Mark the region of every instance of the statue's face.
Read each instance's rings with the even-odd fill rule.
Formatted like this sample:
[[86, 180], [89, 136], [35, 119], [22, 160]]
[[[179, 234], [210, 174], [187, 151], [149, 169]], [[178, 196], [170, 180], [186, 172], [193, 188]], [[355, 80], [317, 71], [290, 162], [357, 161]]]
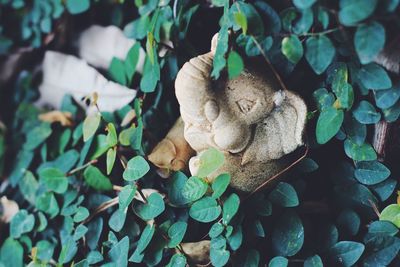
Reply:
[[228, 105], [230, 108], [233, 116], [240, 120], [245, 120], [248, 125], [258, 122], [267, 116], [274, 109], [274, 96], [276, 92], [267, 81], [258, 75], [254, 75], [245, 70], [240, 76], [228, 82], [224, 91]]

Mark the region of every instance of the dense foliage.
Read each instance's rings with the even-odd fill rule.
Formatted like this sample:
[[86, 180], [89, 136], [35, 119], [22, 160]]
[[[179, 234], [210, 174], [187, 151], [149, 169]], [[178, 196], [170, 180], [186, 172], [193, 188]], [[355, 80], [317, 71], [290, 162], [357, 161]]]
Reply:
[[[53, 49], [74, 53], [73, 39], [79, 31], [92, 24], [116, 25], [122, 28], [126, 36], [141, 41], [131, 48], [126, 59], [113, 59], [107, 75], [110, 79], [132, 88], [139, 88], [141, 93], [132, 104], [114, 113], [99, 111], [87, 116], [69, 95], [65, 96], [61, 110], [71, 112], [75, 123], [72, 127], [38, 120], [38, 114], [45, 112], [32, 104], [37, 98], [37, 77], [30, 64], [17, 74], [17, 80], [0, 89], [1, 115], [6, 127], [0, 127], [0, 173], [4, 173], [0, 193], [18, 203], [19, 210], [7, 227], [0, 228], [0, 266], [94, 265], [119, 266], [138, 264], [145, 266], [184, 266], [191, 263], [191, 253], [183, 250], [182, 243], [211, 240], [209, 256], [212, 266], [354, 266], [396, 266], [400, 265], [399, 250], [400, 205], [396, 203], [399, 168], [395, 160], [396, 148], [387, 153], [385, 162], [370, 143], [379, 123], [396, 123], [400, 114], [400, 89], [397, 76], [375, 62], [377, 55], [395, 38], [400, 29], [399, 0], [351, 0], [329, 1], [305, 0], [281, 1], [234, 1], [104, 0], [0, 0], [0, 54], [5, 57], [22, 47], [31, 47], [37, 61], [44, 50]], [[223, 163], [223, 155], [212, 148], [204, 154], [198, 177], [188, 177], [187, 173], [177, 172], [167, 179], [160, 178], [155, 167], [147, 162], [146, 155], [163, 136], [179, 115], [173, 92], [173, 82], [179, 69], [189, 58], [209, 50], [210, 39], [215, 32], [219, 32], [212, 78], [236, 77], [251, 58], [258, 57], [275, 67], [287, 87], [299, 93], [306, 101], [309, 109], [307, 138], [309, 155], [292, 169], [286, 179], [266, 190], [247, 196], [229, 188], [230, 174], [223, 174], [211, 183], [206, 177]], [[134, 72], [138, 59], [139, 44], [147, 51], [143, 75]], [[96, 106], [96, 94], [87, 97], [91, 105]], [[399, 148], [396, 140], [388, 147]]]

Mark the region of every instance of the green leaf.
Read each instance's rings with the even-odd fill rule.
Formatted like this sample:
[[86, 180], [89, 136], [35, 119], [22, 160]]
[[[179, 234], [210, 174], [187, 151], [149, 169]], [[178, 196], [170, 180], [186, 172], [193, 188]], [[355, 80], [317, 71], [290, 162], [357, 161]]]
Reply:
[[137, 244], [136, 251], [135, 249], [134, 253], [129, 260], [130, 261], [136, 262], [139, 263], [138, 261], [133, 261], [134, 258], [133, 255], [138, 255], [142, 254], [149, 244], [153, 237], [155, 232], [155, 226], [153, 225], [146, 225], [141, 235]]
[[208, 188], [208, 184], [202, 179], [195, 176], [189, 178], [186, 182], [182, 192], [183, 197], [184, 197], [191, 202], [195, 201], [201, 198], [206, 193]]
[[186, 204], [190, 201], [184, 197], [182, 193], [184, 189], [185, 184], [188, 179], [184, 173], [178, 171], [173, 174], [169, 181], [168, 186], [168, 196], [170, 203], [174, 206], [181, 206]]
[[70, 14], [77, 14], [82, 13], [89, 9], [90, 5], [90, 0], [66, 0], [66, 7]]
[[82, 224], [81, 224], [77, 226], [74, 232], [73, 238], [76, 242], [77, 241], [82, 238], [83, 238], [86, 233], [87, 233], [88, 229], [87, 227]]
[[236, 52], [235, 51], [231, 51], [228, 56], [227, 65], [229, 79], [232, 79], [240, 75], [244, 68], [244, 64], [242, 59], [240, 55]]
[[367, 250], [371, 251], [363, 260], [363, 264], [368, 267], [383, 266], [389, 266], [393, 265], [394, 258], [398, 256], [400, 248], [400, 239], [396, 237], [388, 236], [379, 236], [370, 239], [365, 243]]
[[391, 107], [387, 109], [384, 109], [383, 111], [385, 119], [388, 122], [393, 122], [397, 120], [399, 118], [400, 114], [400, 102], [399, 100], [396, 104]]
[[337, 103], [341, 109], [342, 108], [349, 110], [352, 106], [354, 101], [354, 93], [353, 88], [350, 84], [346, 83], [341, 88], [336, 94], [338, 98], [337, 100], [338, 102]]
[[359, 102], [359, 104], [353, 111], [353, 115], [355, 119], [361, 123], [366, 124], [374, 124], [378, 122], [381, 118], [381, 114], [377, 112], [373, 105], [368, 102], [369, 101], [363, 100]]
[[180, 221], [178, 221], [171, 226], [168, 231], [168, 238], [169, 236], [168, 246], [169, 248], [173, 248], [179, 245], [182, 241], [186, 232], [187, 227], [187, 223]]
[[258, 215], [263, 216], [270, 216], [272, 213], [272, 206], [271, 202], [267, 199], [267, 196], [262, 194], [257, 194], [256, 196], [255, 194], [251, 200], [251, 205], [254, 210]]
[[390, 78], [386, 71], [380, 66], [374, 63], [370, 63], [370, 64], [363, 66], [359, 71], [357, 76], [359, 80], [364, 87], [368, 89], [377, 90], [388, 89], [392, 87], [392, 83]]
[[[261, 39], [257, 39], [253, 36], [244, 36], [242, 33], [237, 39], [238, 44], [244, 47], [246, 55], [250, 57], [261, 55], [261, 52], [266, 52], [271, 48], [273, 41], [272, 37], [271, 36], [267, 36], [266, 38]], [[256, 42], [258, 42], [259, 46], [258, 46]]]
[[85, 182], [91, 187], [99, 191], [107, 191], [112, 189], [112, 185], [108, 177], [104, 176], [98, 168], [93, 166], [88, 166], [85, 170], [83, 174]]
[[35, 224], [35, 218], [33, 214], [29, 214], [26, 210], [23, 209], [18, 211], [12, 218], [11, 222], [10, 223], [10, 236], [13, 238], [20, 238], [22, 234], [32, 231]]
[[[8, 237], [4, 242], [1, 247], [0, 250], [0, 262], [6, 267], [21, 267], [25, 266], [24, 261], [24, 251], [22, 245], [11, 237]], [[7, 265], [11, 263], [13, 264], [11, 265]]]
[[128, 264], [128, 258], [129, 242], [129, 238], [130, 237], [126, 236], [119, 241], [119, 242], [114, 245], [113, 246], [108, 253], [108, 255], [111, 260], [113, 264], [113, 266], [127, 266]]
[[124, 34], [129, 38], [140, 40], [147, 36], [147, 32], [150, 26], [150, 20], [149, 16], [141, 16], [141, 17], [127, 24], [124, 28]]
[[141, 118], [138, 118], [138, 123], [136, 128], [134, 128], [134, 130], [130, 140], [130, 146], [135, 150], [141, 150], [142, 143], [143, 129], [143, 123]]
[[39, 171], [40, 183], [44, 185], [48, 190], [53, 191], [59, 194], [61, 194], [65, 193], [68, 187], [68, 180], [64, 173], [60, 170], [56, 168], [44, 168]]
[[243, 30], [243, 32], [245, 35], [248, 33], [253, 36], [260, 36], [264, 34], [264, 24], [262, 19], [253, 5], [240, 1], [236, 1], [238, 2], [233, 3], [229, 12], [230, 14], [230, 21], [235, 22], [232, 26], [234, 31], [238, 31], [241, 27], [243, 29], [243, 20], [242, 24], [236, 23], [236, 14], [242, 14], [246, 19], [246, 30]]
[[314, 18], [313, 17], [313, 12], [311, 8], [306, 8], [308, 9], [304, 9], [300, 10], [300, 18], [295, 20], [295, 22], [292, 28], [292, 31], [296, 34], [300, 35], [301, 34], [309, 31], [313, 23]]
[[46, 240], [41, 240], [37, 242], [36, 246], [37, 250], [37, 254], [36, 255], [39, 260], [44, 261], [50, 261], [52, 258], [54, 252], [55, 246], [54, 244]]
[[299, 202], [297, 194], [294, 188], [290, 184], [283, 182], [279, 182], [273, 190], [269, 195], [269, 198], [273, 203], [283, 207], [293, 207], [298, 206]]
[[124, 211], [130, 204], [134, 198], [135, 194], [137, 189], [135, 185], [127, 185], [123, 187], [118, 196], [119, 202], [119, 209], [122, 211]]
[[23, 145], [23, 149], [28, 151], [36, 149], [40, 145], [50, 136], [52, 132], [51, 125], [48, 123], [42, 123], [31, 130], [27, 136], [27, 138], [25, 144]]
[[238, 225], [233, 232], [227, 239], [228, 242], [231, 249], [234, 251], [238, 250], [242, 244], [243, 238], [242, 226]]
[[369, 17], [374, 11], [377, 5], [378, 0], [370, 0], [367, 6], [364, 0], [341, 0], [340, 3], [339, 20], [343, 25], [348, 26], [356, 25], [359, 22]]
[[301, 9], [305, 9], [310, 7], [317, 1], [315, 0], [293, 0], [293, 4], [298, 8]]
[[[218, 34], [217, 45], [213, 60], [213, 69], [211, 75], [212, 79], [218, 79], [220, 75], [220, 73], [225, 67], [226, 63], [225, 54], [227, 53], [228, 49], [228, 41], [229, 37], [228, 28], [228, 23], [224, 23], [220, 30]], [[227, 15], [224, 15], [222, 19], [226, 22], [227, 19], [228, 21]]]
[[316, 254], [316, 255], [311, 256], [306, 259], [304, 263], [304, 267], [323, 267], [323, 264], [321, 259], [319, 255]]
[[315, 171], [319, 168], [319, 166], [313, 159], [309, 158], [304, 158], [304, 159], [300, 161], [296, 168], [298, 170], [302, 173], [311, 173]]
[[104, 259], [102, 254], [98, 251], [94, 250], [95, 251], [90, 251], [87, 256], [88, 263], [91, 264], [95, 264], [100, 262]]
[[122, 85], [127, 86], [128, 84], [128, 79], [126, 75], [125, 64], [121, 59], [114, 57], [113, 57], [109, 67], [108, 71], [112, 79], [118, 83]]
[[186, 257], [184, 255], [180, 254], [176, 254], [172, 256], [170, 261], [167, 266], [168, 267], [185, 267], [187, 263]]
[[20, 181], [19, 181], [18, 185], [23, 197], [27, 200], [28, 200], [29, 203], [34, 205], [36, 200], [36, 193], [39, 187], [39, 184], [32, 173], [33, 172], [27, 171], [26, 171], [24, 175]]
[[325, 71], [332, 61], [335, 54], [335, 49], [331, 41], [328, 37], [322, 35], [318, 37], [311, 37], [307, 39], [306, 44], [306, 51], [305, 56], [308, 62], [316, 74], [320, 74]]
[[150, 169], [150, 167], [146, 160], [141, 156], [136, 156], [134, 157], [128, 161], [127, 166], [123, 173], [123, 179], [129, 181], [134, 181], [139, 179], [143, 177]]
[[328, 92], [326, 88], [319, 88], [313, 92], [313, 97], [316, 103], [319, 110], [322, 110], [326, 108], [332, 107], [332, 106], [334, 103], [334, 98], [333, 94]]
[[343, 241], [336, 243], [329, 251], [329, 256], [334, 264], [334, 265], [339, 266], [349, 267], [356, 263], [361, 256], [364, 251], [365, 247], [363, 244], [351, 241]]
[[397, 182], [395, 179], [389, 178], [375, 185], [372, 185], [371, 188], [378, 197], [381, 202], [386, 201], [393, 193], [396, 187], [397, 183]]
[[346, 155], [354, 160], [359, 161], [367, 161], [376, 160], [377, 156], [375, 151], [370, 144], [365, 143], [360, 145], [359, 145], [355, 143], [351, 140], [350, 139], [346, 139], [344, 143], [344, 147]]
[[158, 216], [165, 210], [165, 206], [164, 201], [162, 197], [159, 193], [153, 193], [147, 197], [147, 203], [143, 203], [138, 201], [134, 203], [133, 209], [136, 214], [141, 218], [146, 221], [153, 219]]
[[383, 48], [385, 43], [385, 30], [383, 26], [377, 22], [373, 21], [366, 24], [362, 24], [358, 26], [354, 38], [354, 42], [355, 48], [361, 63], [366, 64], [372, 62], [378, 54]]
[[98, 217], [89, 222], [87, 226], [88, 228], [88, 232], [86, 236], [86, 241], [88, 245], [88, 247], [92, 250], [96, 249], [96, 248], [98, 245], [100, 238], [100, 237], [103, 232], [103, 219], [100, 217]]
[[200, 153], [200, 156], [198, 166], [197, 176], [201, 178], [207, 177], [222, 166], [224, 162], [224, 154], [218, 150], [214, 148], [210, 148]]
[[140, 90], [145, 93], [149, 93], [154, 92], [158, 82], [158, 78], [156, 74], [157, 70], [155, 69], [157, 68], [154, 64], [150, 69], [144, 72], [140, 82]]
[[354, 211], [350, 209], [345, 209], [343, 210], [342, 210], [337, 219], [337, 224], [340, 228], [344, 230], [343, 232], [352, 236], [355, 236], [358, 232], [360, 228], [361, 221], [359, 215]]
[[82, 207], [79, 207], [73, 218], [74, 222], [78, 223], [83, 221], [84, 220], [89, 217], [89, 212], [87, 208], [80, 206]]
[[128, 84], [131, 84], [133, 76], [136, 70], [137, 65], [139, 60], [140, 54], [141, 46], [139, 42], [136, 42], [131, 48], [128, 53], [125, 60], [125, 72], [128, 80]]
[[72, 260], [76, 254], [78, 250], [77, 244], [76, 243], [72, 236], [67, 235], [65, 238], [63, 238], [62, 246], [61, 251], [59, 256], [58, 261], [59, 264], [63, 264], [68, 262]]
[[50, 192], [48, 192], [39, 196], [36, 200], [36, 208], [50, 215], [51, 218], [55, 217], [59, 212], [59, 207], [55, 197], [54, 198], [54, 194]]
[[324, 144], [326, 143], [337, 134], [343, 122], [344, 118], [344, 111], [336, 109], [332, 107], [328, 107], [321, 111], [320, 115], [317, 122], [316, 131], [316, 136], [318, 144]]
[[265, 238], [265, 231], [263, 226], [261, 222], [259, 221], [261, 220], [255, 220], [252, 224], [252, 231], [253, 233], [256, 237]]
[[111, 216], [110, 220], [108, 222], [109, 225], [112, 230], [116, 232], [120, 232], [125, 224], [127, 212], [126, 210], [116, 209], [114, 212]]
[[356, 164], [357, 168], [355, 171], [355, 176], [359, 182], [360, 182], [367, 185], [373, 185], [383, 181], [384, 180], [390, 176], [390, 171], [386, 166], [381, 163], [377, 161], [363, 161]]
[[210, 197], [204, 197], [193, 204], [190, 209], [189, 212], [190, 217], [200, 222], [208, 223], [209, 222], [213, 221], [218, 218], [218, 217], [221, 213], [221, 207], [217, 204], [216, 200]]
[[39, 167], [37, 171], [40, 172], [42, 169], [52, 167], [56, 168], [65, 173], [69, 172], [76, 164], [78, 162], [79, 158], [79, 154], [76, 150], [72, 149], [71, 149], [57, 157], [55, 160], [42, 163]]
[[269, 263], [268, 266], [269, 267], [287, 267], [289, 262], [287, 258], [279, 256], [272, 258]]
[[367, 133], [367, 129], [366, 125], [359, 122], [352, 116], [350, 116], [345, 120], [344, 127], [347, 135], [349, 139], [350, 139], [354, 142], [359, 145], [362, 145], [365, 141]]
[[210, 229], [209, 234], [210, 238], [215, 238], [219, 236], [221, 233], [222, 235], [223, 230], [225, 229], [223, 224], [222, 224], [218, 222], [216, 223], [214, 223]]
[[111, 147], [116, 146], [118, 142], [117, 134], [116, 131], [115, 127], [113, 123], [108, 123], [107, 128], [108, 133], [106, 139], [107, 144]]
[[290, 35], [289, 37], [285, 37], [282, 41], [281, 50], [288, 60], [294, 64], [298, 63], [302, 57], [304, 52], [303, 47], [299, 39], [296, 35]]
[[136, 128], [135, 127], [132, 127], [125, 129], [120, 132], [119, 137], [119, 141], [122, 146], [129, 146], [133, 135], [135, 134], [136, 130]]
[[230, 252], [224, 248], [218, 248], [214, 249], [211, 249], [210, 252], [210, 258], [212, 265], [216, 267], [220, 267], [225, 266], [228, 261], [230, 257]]
[[25, 173], [32, 161], [34, 155], [32, 151], [29, 151], [23, 150], [19, 152], [18, 151], [17, 159], [16, 157], [15, 162], [13, 166], [13, 169], [9, 177], [10, 182], [13, 187], [15, 187]]
[[381, 108], [382, 109], [386, 109], [392, 107], [400, 98], [400, 84], [398, 84], [389, 89], [383, 90], [379, 90], [374, 92], [375, 100], [377, 107]]
[[324, 9], [322, 6], [318, 7], [318, 20], [322, 26], [325, 31], [328, 28], [329, 24], [329, 14], [325, 7]]
[[212, 196], [212, 197], [216, 199], [222, 196], [222, 195], [226, 190], [228, 187], [230, 183], [231, 177], [228, 173], [223, 173], [216, 177], [212, 183], [211, 187], [213, 191]]
[[106, 140], [106, 135], [102, 134], [97, 134], [99, 135], [95, 135], [93, 139], [93, 145], [91, 146], [90, 153], [90, 160], [98, 159], [101, 156], [108, 151], [109, 147], [110, 148]]
[[297, 214], [291, 210], [287, 210], [276, 222], [276, 224], [272, 233], [272, 246], [277, 255], [282, 256], [292, 256], [296, 254], [302, 248], [304, 240], [304, 229], [301, 221]]
[[396, 204], [391, 204], [384, 208], [380, 215], [379, 219], [382, 221], [388, 221], [392, 223], [397, 227], [400, 228], [400, 205]]
[[235, 23], [241, 27], [242, 29], [243, 34], [246, 35], [247, 33], [248, 24], [247, 23], [247, 19], [245, 14], [241, 12], [238, 12], [234, 13], [234, 19]]
[[228, 224], [235, 215], [239, 209], [240, 199], [238, 195], [234, 193], [233, 193], [224, 201], [223, 206], [223, 220], [224, 224]]
[[332, 90], [337, 96], [341, 94], [340, 92], [344, 86], [348, 83], [348, 71], [347, 66], [344, 62], [339, 62], [334, 65], [333, 71], [332, 69], [328, 75], [328, 79], [332, 79], [331, 84], [332, 82]]
[[117, 148], [115, 147], [113, 148], [108, 149], [107, 154], [106, 162], [107, 168], [107, 174], [108, 176], [111, 172], [113, 168], [116, 158]]
[[83, 123], [83, 138], [84, 142], [85, 142], [91, 138], [96, 132], [100, 124], [101, 118], [101, 117], [100, 113], [94, 113], [96, 114], [92, 114], [86, 117]]

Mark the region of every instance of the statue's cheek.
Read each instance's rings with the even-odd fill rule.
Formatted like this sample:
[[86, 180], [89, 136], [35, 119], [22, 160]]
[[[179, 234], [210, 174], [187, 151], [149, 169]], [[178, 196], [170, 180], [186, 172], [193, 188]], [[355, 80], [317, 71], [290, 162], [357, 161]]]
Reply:
[[221, 150], [228, 151], [232, 153], [237, 153], [245, 149], [250, 140], [251, 136], [251, 130], [247, 125], [243, 125], [234, 123], [231, 123], [226, 125], [222, 128], [214, 130], [214, 142]]

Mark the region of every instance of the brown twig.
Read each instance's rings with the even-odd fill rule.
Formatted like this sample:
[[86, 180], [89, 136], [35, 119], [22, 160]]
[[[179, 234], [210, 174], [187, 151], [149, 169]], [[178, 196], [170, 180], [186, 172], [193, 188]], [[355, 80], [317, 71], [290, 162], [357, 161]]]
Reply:
[[302, 156], [301, 156], [293, 162], [290, 165], [271, 177], [267, 179], [266, 180], [266, 181], [259, 186], [253, 191], [244, 198], [244, 200], [246, 200], [255, 193], [261, 190], [267, 186], [270, 183], [281, 176], [292, 168], [296, 165], [307, 156], [309, 149], [308, 143], [307, 145], [306, 143], [305, 150]]
[[84, 169], [93, 164], [97, 163], [98, 161], [99, 160], [96, 159], [92, 160], [83, 165], [72, 170], [66, 174], [66, 176], [70, 176]]
[[85, 224], [89, 222], [91, 220], [98, 214], [108, 209], [109, 208], [118, 204], [118, 197], [116, 197], [99, 205], [88, 218], [84, 220], [81, 224]]

